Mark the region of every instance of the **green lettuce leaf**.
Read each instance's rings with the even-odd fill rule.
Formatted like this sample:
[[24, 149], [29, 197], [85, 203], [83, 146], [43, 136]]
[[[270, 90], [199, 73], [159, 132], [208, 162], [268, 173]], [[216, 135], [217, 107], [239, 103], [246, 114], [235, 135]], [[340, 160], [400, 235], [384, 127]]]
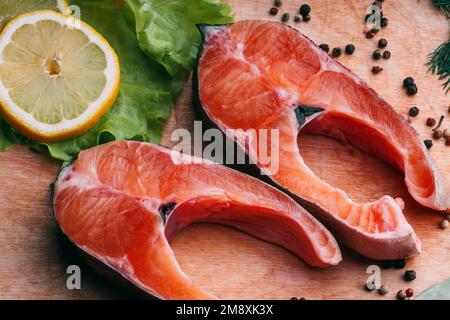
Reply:
[[[200, 36], [195, 26], [198, 22], [211, 23], [221, 23], [231, 21], [229, 6], [217, 4], [214, 0], [190, 0], [148, 1], [148, 5], [157, 5], [153, 13], [147, 10], [141, 11], [137, 1], [101, 0], [71, 0], [70, 4], [80, 7], [81, 19], [89, 24], [105, 37], [119, 56], [121, 71], [121, 84], [118, 98], [113, 106], [92, 129], [79, 137], [56, 143], [41, 143], [29, 140], [18, 133], [0, 119], [0, 151], [8, 148], [14, 143], [25, 143], [39, 151], [48, 151], [52, 157], [66, 161], [76, 158], [80, 151], [96, 145], [114, 140], [135, 140], [157, 142], [161, 140], [165, 122], [170, 116], [171, 107], [175, 102], [188, 73], [180, 70], [188, 71], [198, 50]], [[139, 41], [136, 33], [142, 23], [147, 23], [147, 16], [159, 16], [156, 21], [150, 22], [156, 26], [147, 30], [164, 33], [163, 29], [175, 25], [182, 29], [171, 29], [166, 32], [176, 32], [176, 36], [164, 39], [171, 43], [152, 50], [152, 54], [147, 50], [143, 51], [142, 48], [147, 48], [152, 39], [139, 34]], [[178, 11], [185, 8], [186, 4], [199, 9], [196, 13], [182, 14]], [[182, 67], [176, 67], [179, 60]], [[173, 57], [174, 61], [165, 57]]]
[[0, 120], [0, 152], [8, 150], [14, 143], [9, 134], [10, 134], [10, 129], [6, 123], [1, 117]]
[[194, 60], [196, 56], [201, 39], [196, 24], [222, 24], [234, 22], [231, 13], [231, 7], [216, 0], [126, 0], [126, 2], [133, 12], [135, 16], [137, 36], [142, 50], [160, 64], [172, 75], [183, 73], [191, 69]]

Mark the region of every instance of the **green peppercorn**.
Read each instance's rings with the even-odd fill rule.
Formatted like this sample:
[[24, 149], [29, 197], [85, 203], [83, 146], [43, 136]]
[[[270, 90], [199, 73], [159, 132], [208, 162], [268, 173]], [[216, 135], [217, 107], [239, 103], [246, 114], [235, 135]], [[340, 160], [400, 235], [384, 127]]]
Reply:
[[404, 274], [404, 279], [407, 281], [412, 281], [416, 279], [416, 272], [413, 270], [406, 270]]
[[352, 55], [353, 54], [355, 50], [355, 46], [352, 44], [347, 44], [345, 47], [345, 53], [349, 55]]
[[437, 129], [438, 130], [434, 130], [432, 135], [433, 139], [438, 140], [442, 138], [443, 134], [441, 130]]
[[311, 7], [307, 4], [304, 4], [300, 7], [299, 12], [303, 17], [304, 17], [309, 15], [311, 11]]
[[382, 39], [379, 39], [378, 43], [378, 47], [380, 48], [384, 48], [386, 47], [388, 43], [386, 39], [384, 38], [380, 38]]
[[381, 295], [385, 295], [389, 292], [389, 288], [388, 286], [383, 284], [384, 285], [381, 285], [378, 291]]
[[289, 21], [290, 17], [289, 13], [284, 13], [281, 18], [282, 22], [286, 23], [287, 22]]
[[324, 51], [328, 53], [330, 49], [328, 45], [329, 44], [320, 44], [319, 47]]
[[415, 107], [411, 107], [408, 112], [409, 116], [414, 117], [415, 117], [419, 114], [420, 110], [419, 108], [414, 106]]
[[431, 149], [433, 146], [433, 142], [430, 140], [424, 140], [424, 143], [427, 149]]
[[388, 26], [388, 18], [386, 17], [382, 17], [380, 21], [380, 26], [383, 27], [383, 28]]
[[382, 57], [381, 53], [382, 52], [378, 49], [374, 51], [372, 55], [372, 57], [374, 60], [378, 60]]
[[443, 137], [446, 139], [450, 137], [450, 130], [446, 129], [444, 129], [443, 132]]
[[416, 93], [417, 95], [418, 90], [417, 86], [415, 83], [411, 85], [406, 87], [407, 94], [411, 96], [415, 95]]
[[372, 69], [372, 73], [376, 74], [380, 73], [383, 69], [379, 66], [373, 66]]
[[334, 48], [333, 48], [332, 52], [332, 56], [336, 58], [341, 56], [342, 52], [342, 49], [340, 47], [336, 47]]
[[391, 55], [391, 52], [387, 50], [383, 52], [383, 59], [387, 60], [390, 59]]
[[403, 82], [403, 87], [405, 87], [405, 88], [414, 84], [414, 79], [412, 77], [408, 77], [404, 79]]

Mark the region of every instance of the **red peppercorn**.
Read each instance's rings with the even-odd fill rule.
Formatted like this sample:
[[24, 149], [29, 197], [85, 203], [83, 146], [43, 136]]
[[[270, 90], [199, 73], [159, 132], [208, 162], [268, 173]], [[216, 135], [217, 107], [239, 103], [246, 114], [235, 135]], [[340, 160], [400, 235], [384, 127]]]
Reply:
[[429, 117], [428, 119], [427, 117], [426, 124], [427, 126], [432, 127], [436, 125], [436, 119], [434, 118]]
[[372, 39], [374, 37], [374, 33], [370, 31], [367, 31], [365, 35], [367, 39]]
[[408, 298], [413, 296], [414, 293], [412, 288], [407, 288], [409, 289], [406, 289], [405, 293]]
[[290, 300], [298, 300], [298, 298], [296, 297], [291, 297]]
[[372, 69], [372, 73], [376, 74], [380, 73], [383, 69], [379, 66], [373, 66]]
[[446, 146], [450, 146], [450, 137], [448, 137], [447, 139], [446, 137], [446, 143], [445, 141]]
[[269, 11], [270, 15], [274, 16], [278, 14], [278, 8], [274, 7], [272, 7]]

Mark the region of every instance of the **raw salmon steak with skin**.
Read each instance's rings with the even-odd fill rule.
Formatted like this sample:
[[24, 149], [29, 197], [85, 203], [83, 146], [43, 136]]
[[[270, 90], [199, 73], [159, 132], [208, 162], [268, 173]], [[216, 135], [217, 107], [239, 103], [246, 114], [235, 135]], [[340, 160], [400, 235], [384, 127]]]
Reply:
[[336, 61], [298, 31], [280, 23], [260, 21], [241, 21], [234, 24], [219, 26], [200, 25], [203, 41], [194, 73], [194, 99], [201, 112], [218, 127], [224, 131], [231, 129], [254, 130], [262, 129], [279, 130], [279, 161], [278, 170], [273, 171], [267, 162], [261, 161], [258, 151], [263, 147], [260, 137], [243, 133], [238, 142], [236, 136], [231, 137], [246, 151], [250, 158], [276, 185], [313, 209], [315, 215], [328, 226], [337, 239], [365, 256], [376, 259], [398, 259], [412, 256], [420, 252], [421, 245], [413, 230], [403, 216], [404, 202], [386, 195], [374, 202], [362, 203], [352, 200], [345, 192], [330, 185], [314, 174], [303, 161], [298, 143], [299, 132], [317, 133], [344, 140], [391, 163], [404, 172], [406, 185], [413, 198], [423, 205], [436, 210], [448, 212], [450, 207], [449, 187], [437, 169], [418, 134], [404, 117], [395, 112], [393, 108], [355, 75]]
[[211, 299], [216, 298], [195, 285], [181, 270], [169, 245], [169, 241], [177, 231], [194, 222], [215, 222], [231, 226], [262, 239], [285, 247], [313, 266], [324, 267], [335, 265], [341, 261], [341, 253], [335, 240], [325, 227], [293, 200], [279, 190], [257, 179], [209, 161], [198, 163], [201, 159], [181, 154], [163, 147], [147, 143], [121, 141], [103, 145], [81, 152], [78, 159], [61, 171], [55, 183], [53, 203], [56, 218], [64, 234], [80, 249], [112, 268], [133, 284], [156, 297], [164, 299]]

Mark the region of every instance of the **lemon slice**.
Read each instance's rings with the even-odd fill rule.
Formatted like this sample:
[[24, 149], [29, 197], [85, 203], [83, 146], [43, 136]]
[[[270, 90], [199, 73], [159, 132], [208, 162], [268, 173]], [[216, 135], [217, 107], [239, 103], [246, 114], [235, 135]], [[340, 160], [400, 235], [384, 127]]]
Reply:
[[120, 70], [117, 56], [106, 40], [87, 24], [74, 18], [49, 10], [44, 10], [21, 15], [11, 21], [4, 29], [0, 37], [0, 112], [11, 125], [30, 138], [43, 142], [61, 140], [82, 134], [96, 124], [99, 119], [112, 105], [117, 97], [120, 79]]
[[69, 8], [65, 0], [0, 0], [0, 31], [4, 28], [7, 23], [13, 18], [19, 15], [33, 11], [40, 10], [48, 9], [58, 11], [62, 13], [69, 14]]

